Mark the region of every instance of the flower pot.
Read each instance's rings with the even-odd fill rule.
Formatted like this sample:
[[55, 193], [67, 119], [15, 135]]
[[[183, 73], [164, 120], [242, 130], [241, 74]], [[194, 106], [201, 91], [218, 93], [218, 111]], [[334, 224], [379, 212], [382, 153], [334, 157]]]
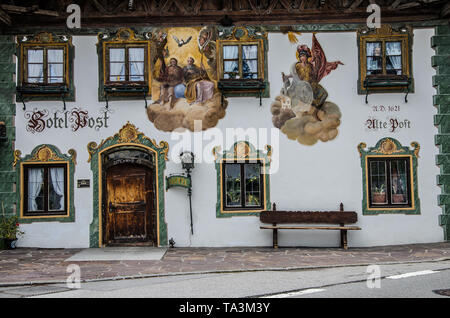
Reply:
[[16, 247], [16, 245], [17, 239], [6, 239], [8, 238], [4, 239], [5, 243], [5, 244], [6, 249], [10, 249], [9, 250], [17, 248]]
[[0, 238], [0, 250], [2, 250], [6, 249], [6, 245], [5, 240], [4, 238]]
[[392, 197], [393, 203], [405, 203], [405, 198], [403, 194], [393, 194], [393, 199]]
[[381, 204], [386, 203], [386, 194], [384, 193], [381, 194], [377, 193], [373, 193], [372, 196], [372, 202], [376, 204]]

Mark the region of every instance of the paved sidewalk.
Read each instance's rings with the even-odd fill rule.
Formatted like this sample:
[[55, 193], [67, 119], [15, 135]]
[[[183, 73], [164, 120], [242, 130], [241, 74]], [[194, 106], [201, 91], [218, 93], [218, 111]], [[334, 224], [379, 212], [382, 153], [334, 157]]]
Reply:
[[364, 248], [351, 248], [347, 250], [336, 248], [281, 248], [277, 249], [267, 248], [170, 248], [161, 260], [145, 261], [88, 261], [64, 262], [82, 249], [52, 249], [20, 248], [13, 250], [0, 250], [0, 286], [38, 283], [65, 282], [69, 274], [66, 271], [68, 264], [78, 264], [81, 269], [81, 281], [87, 281], [109, 279], [118, 279], [180, 274], [266, 270], [286, 270], [343, 266], [398, 263], [450, 260], [450, 243], [435, 243], [431, 244], [421, 244]]

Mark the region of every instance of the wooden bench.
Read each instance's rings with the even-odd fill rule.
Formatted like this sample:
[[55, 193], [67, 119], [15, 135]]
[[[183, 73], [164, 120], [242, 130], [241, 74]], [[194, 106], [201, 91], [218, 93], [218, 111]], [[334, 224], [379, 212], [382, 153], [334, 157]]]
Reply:
[[[357, 214], [353, 211], [345, 211], [342, 202], [340, 205], [340, 211], [329, 211], [325, 212], [319, 211], [276, 211], [276, 205], [274, 202], [272, 211], [264, 211], [260, 213], [260, 222], [272, 224], [271, 226], [260, 226], [261, 229], [268, 229], [273, 230], [273, 248], [278, 248], [278, 230], [282, 229], [285, 230], [340, 230], [340, 247], [346, 249], [348, 248], [347, 243], [347, 230], [361, 230], [361, 228], [356, 226], [347, 226], [344, 224], [352, 224], [357, 222]], [[336, 224], [336, 226], [290, 226], [292, 225], [282, 226], [277, 224]]]

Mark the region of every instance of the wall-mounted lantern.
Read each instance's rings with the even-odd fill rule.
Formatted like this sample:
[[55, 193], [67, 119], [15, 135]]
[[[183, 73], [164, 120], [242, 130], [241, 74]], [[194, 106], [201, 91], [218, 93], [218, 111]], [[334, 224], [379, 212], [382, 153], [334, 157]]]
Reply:
[[186, 172], [186, 176], [184, 175], [172, 175], [166, 178], [166, 192], [170, 188], [175, 186], [187, 188], [188, 190], [189, 201], [191, 228], [191, 232], [193, 235], [192, 205], [191, 201], [192, 193], [192, 184], [190, 172], [194, 169], [194, 157], [195, 157], [193, 153], [189, 151], [185, 151], [180, 154], [180, 156], [182, 167]]
[[189, 151], [185, 151], [180, 154], [180, 156], [182, 167], [186, 171], [189, 178], [190, 172], [190, 171], [194, 169], [194, 157], [195, 157], [193, 153]]
[[0, 121], [0, 142], [6, 142], [7, 140], [6, 130], [6, 126], [5, 122]]
[[191, 234], [193, 234], [193, 230], [192, 209], [192, 205], [191, 201], [192, 191], [192, 185], [190, 172], [194, 169], [194, 157], [195, 157], [193, 153], [189, 151], [185, 151], [180, 154], [180, 156], [182, 167], [185, 171], [186, 170], [187, 177], [189, 180], [188, 194], [189, 198], [190, 213], [191, 225]]

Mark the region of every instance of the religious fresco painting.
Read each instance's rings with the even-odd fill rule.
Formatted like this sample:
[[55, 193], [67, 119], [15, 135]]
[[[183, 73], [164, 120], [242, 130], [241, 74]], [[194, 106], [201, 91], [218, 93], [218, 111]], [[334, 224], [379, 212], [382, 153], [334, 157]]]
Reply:
[[205, 130], [216, 126], [219, 120], [224, 117], [227, 104], [226, 100], [222, 101], [222, 97], [217, 88], [217, 70], [216, 47], [215, 41], [216, 37], [216, 29], [212, 27], [194, 28], [162, 28], [153, 32], [153, 49], [151, 65], [152, 77], [152, 104], [147, 107], [147, 116], [157, 129], [168, 132], [178, 129], [188, 129], [194, 132], [194, 122], [201, 121], [202, 125], [201, 129]]
[[297, 61], [292, 65], [289, 74], [281, 73], [283, 83], [280, 95], [277, 96], [271, 106], [272, 120], [274, 126], [280, 129], [289, 139], [296, 140], [303, 145], [313, 145], [320, 141], [325, 142], [330, 141], [336, 138], [341, 121], [341, 112], [338, 105], [328, 100], [328, 94], [325, 88], [319, 84], [322, 79], [343, 64], [341, 61], [332, 62], [328, 62], [322, 48], [314, 33], [312, 39], [312, 49], [304, 44], [297, 45], [296, 56]]

